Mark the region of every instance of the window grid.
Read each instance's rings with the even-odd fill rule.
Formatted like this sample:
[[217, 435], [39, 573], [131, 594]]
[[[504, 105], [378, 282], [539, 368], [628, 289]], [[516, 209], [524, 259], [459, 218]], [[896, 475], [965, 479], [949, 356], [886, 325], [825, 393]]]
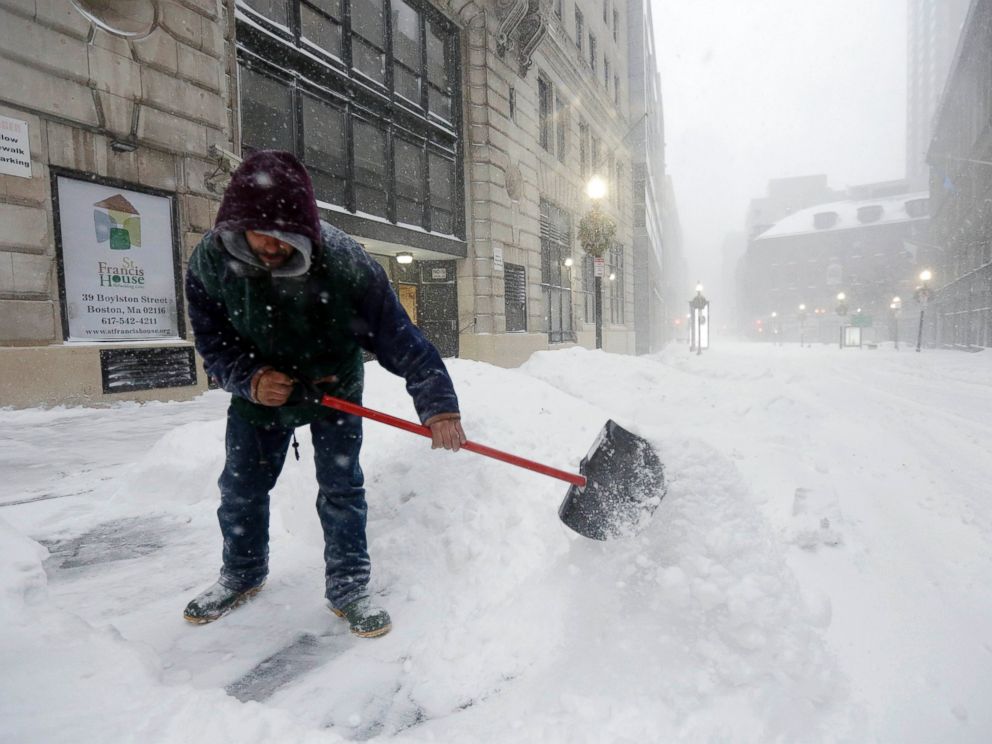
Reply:
[[524, 266], [508, 263], [504, 263], [504, 289], [506, 328], [506, 332], [525, 332], [527, 328], [526, 297], [526, 274]]
[[614, 276], [612, 280], [608, 280], [608, 300], [611, 325], [624, 325], [624, 250], [622, 245], [616, 244], [609, 250], [607, 260], [607, 277]]
[[368, 212], [400, 224], [412, 224], [432, 232], [464, 236], [461, 177], [457, 33], [451, 24], [427, 5], [405, 0], [390, 0], [391, 15], [377, 13], [382, 0], [239, 0], [238, 6], [268, 31], [264, 32], [239, 18], [237, 29], [243, 151], [276, 147], [292, 151], [308, 166], [319, 199], [355, 211]]
[[550, 344], [576, 340], [572, 319], [572, 302], [571, 269], [564, 265], [565, 259], [571, 256], [572, 235], [571, 230], [571, 215], [545, 200], [541, 200], [540, 207], [541, 212], [540, 227], [541, 236], [542, 284], [545, 306], [546, 327]]

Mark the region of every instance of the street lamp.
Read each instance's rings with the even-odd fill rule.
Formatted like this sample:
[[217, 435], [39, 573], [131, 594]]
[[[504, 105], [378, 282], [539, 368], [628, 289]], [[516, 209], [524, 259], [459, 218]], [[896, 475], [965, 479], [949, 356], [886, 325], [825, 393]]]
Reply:
[[901, 298], [897, 296], [892, 299], [889, 307], [892, 312], [892, 321], [894, 345], [894, 349], [898, 351], [898, 339], [899, 319], [901, 307]]
[[800, 327], [800, 348], [805, 347], [805, 324], [807, 315], [805, 303], [801, 303], [798, 307], [798, 311]]
[[822, 321], [823, 317], [827, 314], [827, 308], [818, 307], [814, 309], [814, 315], [816, 316], [817, 324], [817, 332], [816, 334], [819, 342], [823, 344]]
[[586, 253], [593, 257], [595, 286], [594, 293], [596, 336], [596, 349], [602, 349], [602, 279], [605, 267], [604, 253], [612, 246], [616, 232], [616, 223], [600, 210], [600, 204], [607, 192], [606, 181], [599, 176], [592, 176], [586, 186], [586, 193], [592, 203], [591, 209], [580, 221], [578, 234], [580, 243]]
[[839, 348], [843, 350], [844, 342], [844, 325], [843, 318], [848, 314], [848, 306], [846, 302], [846, 294], [843, 292], [839, 292], [836, 297], [837, 301], [836, 312], [841, 319], [839, 342]]
[[781, 328], [781, 324], [779, 320], [777, 311], [773, 311], [770, 316], [772, 320], [772, 329], [773, 339], [776, 344], [777, 345], [781, 343], [780, 334]]
[[605, 197], [607, 193], [607, 188], [606, 181], [599, 176], [592, 176], [586, 186], [586, 195], [596, 204]]
[[704, 311], [710, 302], [702, 295], [703, 287], [702, 283], [697, 283], [695, 297], [689, 301], [690, 311], [690, 318], [692, 318], [692, 323], [691, 330], [694, 336], [694, 344], [690, 344], [690, 352], [695, 348], [697, 355], [701, 354], [703, 344], [702, 335], [703, 326], [707, 321], [704, 315]]
[[922, 284], [915, 289], [915, 299], [920, 305], [920, 316], [916, 349], [917, 353], [921, 351], [922, 337], [924, 322], [924, 315], [926, 306], [932, 294], [931, 290], [928, 283], [932, 278], [932, 272], [928, 269], [924, 269], [919, 275], [919, 279]]

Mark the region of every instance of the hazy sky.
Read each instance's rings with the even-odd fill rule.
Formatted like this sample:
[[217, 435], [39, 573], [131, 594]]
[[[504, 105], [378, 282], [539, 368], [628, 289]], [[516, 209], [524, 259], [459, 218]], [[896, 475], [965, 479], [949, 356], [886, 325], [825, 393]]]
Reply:
[[744, 229], [748, 200], [763, 195], [769, 178], [825, 173], [832, 188], [904, 177], [906, 70], [906, 0], [652, 0], [665, 111], [668, 169], [673, 178], [685, 239], [686, 256], [693, 283], [697, 277], [716, 291], [723, 290], [717, 264], [722, 241], [727, 232]]

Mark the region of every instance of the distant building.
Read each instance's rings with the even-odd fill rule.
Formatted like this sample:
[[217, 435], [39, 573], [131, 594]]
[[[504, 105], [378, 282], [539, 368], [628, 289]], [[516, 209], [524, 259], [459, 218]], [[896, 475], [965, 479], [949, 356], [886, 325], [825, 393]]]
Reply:
[[888, 333], [891, 300], [898, 295], [908, 306], [917, 270], [916, 247], [927, 239], [928, 197], [926, 191], [868, 199], [845, 199], [801, 210], [783, 219], [750, 242], [742, 271], [745, 312], [749, 313], [752, 332], [767, 325], [773, 312], [787, 338], [799, 326], [799, 306], [804, 303], [810, 330], [806, 337], [832, 341], [840, 321], [835, 313], [838, 293], [844, 292], [851, 313], [859, 309], [873, 318], [880, 338]]
[[676, 339], [685, 337], [686, 331], [684, 320], [686, 303], [692, 294], [691, 290], [694, 285], [690, 284], [685, 256], [685, 249], [674, 184], [671, 176], [665, 176], [662, 209], [662, 219], [665, 231], [664, 235], [663, 274], [665, 278], [665, 297], [671, 299], [666, 304], [667, 315], [666, 320]]
[[992, 77], [992, 0], [975, 0], [971, 7], [934, 126], [934, 135], [929, 152], [932, 215], [930, 245], [926, 247], [928, 261], [932, 261], [934, 284], [938, 291], [935, 298], [934, 326], [928, 328], [929, 338], [942, 345], [965, 347], [992, 347], [992, 202], [989, 197], [992, 192]]
[[826, 175], [819, 174], [804, 176], [772, 179], [768, 182], [766, 196], [750, 200], [747, 218], [747, 238], [753, 239], [785, 217], [800, 209], [842, 198], [844, 194], [829, 188]]
[[938, 106], [970, 0], [907, 0], [908, 18], [907, 71], [907, 138], [906, 173], [913, 189], [926, 189], [929, 176], [926, 163], [926, 153], [930, 143], [932, 122]]
[[662, 215], [666, 173], [664, 115], [654, 38], [654, 28], [650, 0], [631, 0], [627, 6], [628, 26], [631, 30], [628, 49], [630, 114], [634, 129], [631, 135], [633, 221], [634, 305], [635, 353], [642, 354], [658, 351], [671, 336], [668, 319], [670, 298], [666, 296], [664, 266], [666, 245]]

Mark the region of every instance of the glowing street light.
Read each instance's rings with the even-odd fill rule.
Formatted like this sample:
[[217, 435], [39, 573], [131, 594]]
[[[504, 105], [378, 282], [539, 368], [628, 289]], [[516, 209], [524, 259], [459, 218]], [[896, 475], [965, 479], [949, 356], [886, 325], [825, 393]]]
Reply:
[[600, 210], [600, 203], [607, 193], [607, 183], [601, 176], [592, 176], [587, 183], [585, 191], [592, 203], [590, 211], [585, 214], [579, 224], [579, 241], [587, 255], [593, 256], [594, 278], [594, 306], [596, 330], [596, 349], [602, 349], [602, 277], [605, 272], [604, 255], [613, 245], [616, 232], [616, 223]]
[[607, 194], [607, 185], [605, 180], [599, 176], [592, 176], [586, 186], [586, 193], [589, 198], [595, 201], [603, 200]]
[[[695, 297], [689, 301], [690, 311], [689, 317], [693, 319], [691, 327], [692, 337], [690, 347], [691, 352], [694, 348], [698, 355], [701, 355], [703, 344], [703, 340], [702, 335], [703, 327], [707, 322], [707, 318], [704, 312], [710, 302], [702, 295], [703, 287], [702, 283], [697, 281]], [[707, 333], [707, 349], [708, 347], [708, 331]]]
[[915, 299], [920, 305], [920, 317], [916, 350], [917, 352], [921, 352], [922, 336], [924, 321], [924, 315], [926, 306], [932, 295], [932, 291], [927, 283], [933, 278], [932, 272], [928, 269], [923, 269], [918, 276], [922, 284], [915, 291]]

